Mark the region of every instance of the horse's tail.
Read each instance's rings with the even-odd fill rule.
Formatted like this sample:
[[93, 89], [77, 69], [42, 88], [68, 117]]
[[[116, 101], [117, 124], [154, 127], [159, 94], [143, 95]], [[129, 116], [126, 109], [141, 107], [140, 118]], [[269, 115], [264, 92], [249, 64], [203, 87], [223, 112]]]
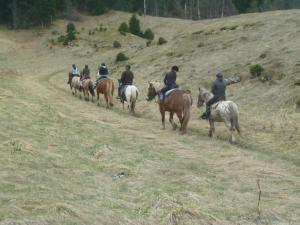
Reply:
[[115, 86], [113, 81], [112, 79], [111, 86], [111, 95], [113, 98]]
[[237, 105], [235, 103], [231, 102], [229, 105], [229, 109], [231, 113], [231, 120], [230, 118], [231, 123], [231, 127], [232, 129], [236, 129], [239, 134], [241, 133], [241, 132], [238, 119], [238, 114], [239, 116]]
[[192, 99], [190, 94], [185, 94], [184, 93], [183, 98], [184, 103], [183, 114], [182, 131], [185, 132], [186, 132], [187, 125], [190, 117], [190, 108], [192, 104]]
[[95, 96], [95, 93], [93, 83], [90, 79], [89, 86], [88, 87], [90, 92], [93, 97]]

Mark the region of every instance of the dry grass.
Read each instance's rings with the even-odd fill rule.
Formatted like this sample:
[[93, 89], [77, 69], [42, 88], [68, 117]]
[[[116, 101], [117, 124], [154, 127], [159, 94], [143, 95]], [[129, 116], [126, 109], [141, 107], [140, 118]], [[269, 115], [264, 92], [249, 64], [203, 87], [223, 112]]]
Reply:
[[[299, 79], [299, 67], [294, 66], [299, 50], [299, 10], [278, 12], [255, 14], [197, 22], [149, 17], [141, 18], [142, 26], [151, 28], [157, 37], [164, 36], [168, 42], [163, 46], [152, 45], [147, 48], [145, 40], [130, 35], [122, 36], [116, 31], [120, 23], [129, 19], [129, 14], [115, 12], [99, 17], [85, 17], [75, 25], [81, 32], [74, 47], [64, 47], [57, 45], [47, 48], [49, 37], [53, 38], [53, 31], [64, 33], [66, 21], [58, 21], [51, 30], [40, 30], [15, 32], [7, 30], [0, 31], [0, 122], [0, 224], [222, 224], [296, 224], [300, 221], [299, 202], [299, 161], [300, 137], [299, 124], [300, 116], [294, 109], [294, 100], [300, 88], [293, 85], [294, 80]], [[197, 120], [200, 112], [194, 105], [188, 135], [183, 136], [169, 129], [162, 131], [157, 106], [144, 100], [148, 80], [162, 80], [162, 73], [174, 64], [180, 65], [179, 83], [193, 92], [195, 102], [198, 86], [208, 85], [213, 80], [216, 67], [220, 67], [228, 74], [240, 73], [244, 78], [242, 83], [228, 87], [228, 98], [237, 102], [241, 112], [240, 119], [243, 135], [235, 146], [228, 144], [228, 134], [223, 124], [217, 125], [217, 138], [212, 140], [207, 137], [208, 123]], [[140, 93], [136, 117], [123, 112], [119, 104], [112, 110], [105, 110], [103, 99], [101, 107], [72, 96], [66, 84], [66, 75], [71, 64], [76, 63], [81, 67], [87, 63], [91, 66], [93, 75], [100, 62], [107, 62], [113, 78], [117, 78], [124, 67], [124, 63], [114, 64], [115, 57], [119, 50], [112, 48], [112, 40], [119, 41], [133, 68]], [[286, 76], [274, 83], [265, 83], [249, 78], [249, 66], [253, 63], [259, 63], [279, 73], [283, 72]], [[259, 178], [262, 193], [260, 204], [261, 214], [258, 218], [257, 207], [258, 192], [256, 183]], [[108, 32], [97, 32], [93, 35], [88, 35], [88, 30], [98, 27], [101, 23], [108, 28]], [[125, 172], [125, 176], [113, 181], [112, 176], [121, 171]], [[266, 57], [260, 57], [262, 53], [266, 53]]]

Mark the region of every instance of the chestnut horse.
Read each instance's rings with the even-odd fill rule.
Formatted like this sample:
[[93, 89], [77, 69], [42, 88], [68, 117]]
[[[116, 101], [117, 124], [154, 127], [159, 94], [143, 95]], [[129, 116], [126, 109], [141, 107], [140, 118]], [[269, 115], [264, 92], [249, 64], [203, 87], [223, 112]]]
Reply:
[[86, 100], [89, 100], [89, 92], [92, 96], [92, 101], [93, 103], [93, 99], [95, 95], [95, 93], [93, 83], [91, 79], [86, 79], [82, 81], [82, 87], [84, 96]]
[[[182, 133], [186, 133], [188, 123], [190, 116], [190, 110], [192, 103], [192, 99], [190, 91], [186, 91], [178, 89], [174, 89], [169, 95], [165, 97], [164, 101], [162, 102], [158, 99], [160, 114], [161, 112], [163, 130], [164, 128], [165, 130], [165, 113], [166, 111], [170, 112], [169, 122], [170, 122], [174, 130], [178, 129], [177, 128], [177, 124], [173, 121], [173, 116], [175, 112], [181, 124], [180, 130]], [[147, 98], [146, 100], [149, 101], [153, 100], [156, 96], [159, 96], [160, 91], [162, 87], [162, 84], [158, 82], [149, 82]]]
[[109, 78], [102, 78], [98, 83], [96, 89], [97, 95], [98, 105], [100, 105], [99, 94], [104, 94], [105, 100], [106, 100], [107, 108], [112, 107], [113, 105], [112, 99], [113, 101], [114, 88], [115, 88], [113, 80]]
[[[211, 137], [213, 137], [215, 130], [214, 126], [214, 122], [224, 122], [227, 128], [230, 130], [231, 134], [230, 141], [231, 143], [235, 143], [235, 139], [234, 134], [233, 134], [235, 130], [240, 134], [240, 129], [238, 119], [238, 114], [239, 114], [237, 105], [234, 102], [230, 101], [219, 101], [211, 106], [211, 113], [209, 117], [209, 122], [210, 126], [209, 135]], [[203, 104], [208, 102], [213, 96], [214, 95], [207, 90], [202, 88], [199, 88], [199, 93], [197, 105], [199, 109]]]

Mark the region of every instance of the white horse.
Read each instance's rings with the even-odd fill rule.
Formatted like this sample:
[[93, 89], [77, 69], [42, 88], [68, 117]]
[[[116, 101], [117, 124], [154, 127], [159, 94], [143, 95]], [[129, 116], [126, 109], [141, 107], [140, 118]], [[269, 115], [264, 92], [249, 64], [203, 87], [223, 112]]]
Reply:
[[120, 98], [123, 105], [123, 109], [124, 111], [124, 107], [125, 101], [126, 101], [128, 105], [128, 109], [130, 113], [134, 113], [135, 111], [136, 102], [138, 97], [138, 89], [133, 85], [127, 85], [127, 87], [125, 89], [125, 99]]
[[[70, 88], [72, 92], [72, 94], [76, 96], [77, 95], [77, 91], [81, 92], [80, 85], [80, 77], [76, 76], [74, 77], [73, 77], [70, 84]], [[80, 97], [81, 99], [81, 95], [80, 93]]]
[[[234, 136], [234, 131], [236, 130], [240, 135], [240, 129], [238, 121], [238, 108], [236, 104], [234, 102], [230, 101], [219, 101], [211, 106], [211, 113], [209, 117], [210, 128], [209, 133], [209, 137], [213, 137], [215, 130], [214, 126], [214, 122], [224, 122], [227, 128], [230, 130], [231, 134], [230, 141], [231, 143], [235, 143], [236, 140]], [[197, 105], [199, 109], [203, 104], [208, 102], [213, 96], [213, 94], [208, 91], [209, 90], [199, 88], [199, 93]]]

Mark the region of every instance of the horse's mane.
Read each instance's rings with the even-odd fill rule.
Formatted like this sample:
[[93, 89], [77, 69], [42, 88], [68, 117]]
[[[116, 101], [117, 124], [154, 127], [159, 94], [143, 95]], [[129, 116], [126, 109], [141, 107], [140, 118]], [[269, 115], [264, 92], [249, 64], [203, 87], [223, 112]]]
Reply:
[[156, 92], [160, 91], [163, 87], [164, 86], [163, 83], [156, 81], [149, 81], [149, 85], [153, 85], [152, 86], [155, 90]]
[[208, 101], [209, 99], [213, 97], [213, 94], [207, 89], [203, 88], [199, 88], [200, 94], [202, 97], [203, 98]]

